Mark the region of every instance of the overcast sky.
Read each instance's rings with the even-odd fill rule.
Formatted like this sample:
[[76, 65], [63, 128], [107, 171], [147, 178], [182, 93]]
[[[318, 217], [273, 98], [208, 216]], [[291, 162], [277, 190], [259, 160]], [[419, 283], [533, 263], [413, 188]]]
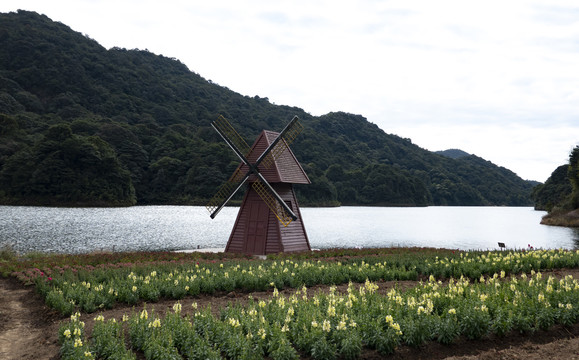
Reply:
[[384, 1], [360, 0], [356, 1], [190, 0], [175, 1], [171, 0], [1, 0], [0, 13], [24, 9], [38, 12], [94, 39], [106, 48], [147, 49], [154, 53], [178, 59], [203, 77], [244, 95], [266, 97], [274, 104], [296, 106], [315, 116], [338, 110], [361, 115], [387, 132], [411, 139], [417, 145], [432, 151], [457, 148], [484, 158], [513, 171], [523, 178], [544, 182], [555, 168], [567, 162], [569, 153], [579, 142], [579, 2], [554, 0], [534, 1], [444, 1]]

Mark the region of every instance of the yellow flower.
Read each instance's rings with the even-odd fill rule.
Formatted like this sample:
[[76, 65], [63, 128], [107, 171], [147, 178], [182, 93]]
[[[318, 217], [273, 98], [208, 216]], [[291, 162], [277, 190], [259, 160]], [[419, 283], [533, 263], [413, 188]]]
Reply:
[[448, 314], [456, 314], [456, 310], [453, 308], [452, 308], [448, 310]]
[[175, 313], [180, 313], [182, 309], [182, 305], [178, 302], [173, 305], [173, 309]]
[[148, 326], [150, 328], [157, 328], [161, 327], [161, 323], [159, 318], [156, 318], [153, 322], [149, 323]]
[[324, 320], [322, 326], [322, 330], [328, 332], [332, 331], [331, 330], [331, 325], [329, 321], [328, 320]]
[[75, 349], [77, 347], [82, 347], [83, 345], [83, 343], [81, 339], [80, 338], [76, 338], [74, 344]]
[[104, 316], [101, 314], [99, 315], [93, 319], [96, 321], [104, 321]]
[[390, 324], [390, 327], [395, 330], [397, 335], [402, 335], [401, 328], [400, 330], [400, 325], [397, 323], [394, 323]]
[[71, 337], [71, 333], [70, 329], [66, 329], [63, 333], [63, 334], [66, 338], [70, 338]]
[[261, 328], [258, 331], [258, 336], [260, 336], [262, 340], [265, 339], [266, 335], [266, 333], [265, 329]]
[[277, 303], [278, 301], [278, 305], [280, 308], [284, 308], [285, 306], [285, 299], [282, 295], [282, 297], [279, 297]]
[[239, 327], [240, 325], [239, 320], [238, 320], [234, 318], [229, 318], [229, 324], [234, 327]]

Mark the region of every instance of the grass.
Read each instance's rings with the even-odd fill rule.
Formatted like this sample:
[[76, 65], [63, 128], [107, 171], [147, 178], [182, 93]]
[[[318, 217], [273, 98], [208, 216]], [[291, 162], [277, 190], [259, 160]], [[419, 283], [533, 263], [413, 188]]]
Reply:
[[579, 210], [574, 210], [569, 212], [554, 212], [547, 215], [542, 218], [541, 224], [547, 225], [569, 227], [579, 227]]
[[6, 244], [1, 247], [0, 248], [0, 261], [3, 262], [8, 262], [16, 260], [18, 257], [18, 255], [11, 245]]

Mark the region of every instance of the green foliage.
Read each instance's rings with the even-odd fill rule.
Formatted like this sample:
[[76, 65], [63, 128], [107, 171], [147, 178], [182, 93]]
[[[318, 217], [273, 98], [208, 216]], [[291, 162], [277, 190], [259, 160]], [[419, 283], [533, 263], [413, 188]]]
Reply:
[[535, 209], [540, 210], [544, 210], [551, 212], [555, 206], [562, 204], [569, 196], [571, 194], [572, 190], [571, 182], [569, 180], [568, 173], [569, 165], [561, 165], [554, 171], [544, 184], [539, 185], [534, 188], [532, 193], [532, 197], [535, 203]]
[[576, 146], [569, 155], [569, 163], [558, 167], [544, 184], [539, 185], [534, 188], [532, 192], [532, 196], [536, 209], [545, 210], [553, 214], [568, 212], [579, 208], [579, 146]]
[[306, 128], [291, 146], [313, 183], [296, 189], [301, 202], [310, 205], [332, 205], [347, 204], [413, 206], [440, 205], [531, 205], [529, 196], [532, 183], [522, 180], [513, 173], [474, 156], [450, 158], [429, 152], [398, 136], [387, 134], [362, 116], [337, 112], [315, 117], [298, 108], [271, 104], [267, 98], [242, 96], [203, 78], [178, 61], [144, 51], [115, 48], [107, 50], [94, 41], [64, 25], [32, 12], [20, 11], [0, 16], [0, 139], [0, 203], [15, 204], [88, 205], [174, 204], [204, 204], [229, 177], [239, 162], [209, 125], [220, 114], [229, 119], [250, 144], [262, 129], [281, 130], [288, 120], [297, 114]]
[[[359, 357], [363, 348], [374, 349], [382, 356], [394, 353], [399, 345], [419, 347], [434, 339], [444, 344], [452, 344], [461, 333], [468, 339], [475, 340], [493, 334], [502, 336], [512, 329], [531, 333], [539, 329], [547, 330], [556, 324], [573, 325], [578, 316], [579, 284], [570, 275], [558, 280], [553, 277], [544, 280], [540, 272], [508, 279], [501, 273], [475, 283], [465, 278], [453, 279], [445, 284], [432, 278], [404, 291], [391, 289], [385, 294], [378, 291], [379, 286], [367, 280], [364, 284], [350, 284], [345, 292], [337, 292], [335, 287], [312, 294], [304, 287], [286, 296], [275, 290], [271, 296], [224, 307], [216, 317], [209, 307], [199, 310], [195, 301], [187, 311], [178, 301], [164, 317], [157, 317], [153, 310], [149, 313], [146, 307], [129, 317], [125, 315], [121, 322], [98, 315], [92, 333], [86, 333], [77, 313], [59, 329], [59, 339], [64, 353], [72, 345], [95, 354], [97, 358], [135, 358], [133, 351], [147, 359], [180, 359], [182, 355], [189, 359], [215, 359], [222, 355], [230, 359], [299, 359], [298, 349], [314, 359], [354, 359]], [[124, 329], [128, 332], [131, 349], [126, 349]], [[93, 346], [87, 350], [87, 337]]]
[[572, 185], [573, 190], [571, 196], [571, 208], [575, 209], [579, 208], [579, 146], [576, 146], [572, 151], [569, 158], [569, 163], [568, 176], [570, 181]]
[[18, 153], [7, 160], [1, 174], [0, 180], [6, 188], [4, 195], [9, 202], [18, 203], [24, 198], [33, 199], [36, 204], [56, 205], [134, 205], [135, 195], [129, 172], [122, 167], [110, 145], [97, 136], [84, 137], [73, 134], [69, 124], [56, 124], [47, 129], [44, 137], [38, 140], [34, 146]]

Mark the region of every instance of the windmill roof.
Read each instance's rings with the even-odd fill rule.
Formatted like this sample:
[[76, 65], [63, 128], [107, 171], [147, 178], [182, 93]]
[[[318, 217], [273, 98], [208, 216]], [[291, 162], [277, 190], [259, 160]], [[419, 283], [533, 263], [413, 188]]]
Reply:
[[[311, 184], [311, 182], [288, 145], [283, 152], [279, 154], [273, 163], [268, 167], [262, 162], [259, 166], [259, 170], [262, 175], [268, 182], [273, 183]], [[259, 157], [277, 137], [280, 133], [264, 130], [260, 134], [252, 146], [247, 160], [251, 163], [255, 163]], [[249, 171], [247, 165], [241, 164], [243, 172]], [[254, 181], [256, 176], [252, 175], [248, 181]]]

